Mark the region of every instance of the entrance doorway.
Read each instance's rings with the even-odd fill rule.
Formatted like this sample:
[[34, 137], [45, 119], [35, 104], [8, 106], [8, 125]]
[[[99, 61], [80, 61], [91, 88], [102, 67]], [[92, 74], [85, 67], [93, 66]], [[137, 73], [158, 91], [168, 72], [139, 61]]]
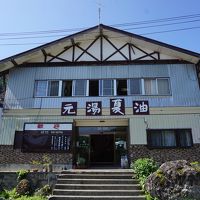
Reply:
[[78, 159], [78, 161], [83, 160], [85, 161], [85, 165], [89, 167], [92, 166], [98, 167], [99, 166], [107, 166], [105, 165], [114, 166], [120, 166], [122, 156], [127, 156], [128, 148], [128, 134], [127, 127], [123, 126], [119, 126], [111, 127], [108, 126], [104, 127], [77, 127], [77, 129], [75, 143], [76, 144], [74, 158], [75, 162], [74, 163], [76, 164]]
[[91, 165], [100, 164], [112, 164], [114, 161], [114, 134], [107, 134], [103, 135], [101, 134], [99, 135], [91, 135], [90, 138], [90, 163]]

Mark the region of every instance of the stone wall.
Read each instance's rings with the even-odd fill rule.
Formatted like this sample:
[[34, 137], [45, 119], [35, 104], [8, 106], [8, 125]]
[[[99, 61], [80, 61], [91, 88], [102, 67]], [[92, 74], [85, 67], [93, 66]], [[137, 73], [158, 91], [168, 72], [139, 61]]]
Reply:
[[[29, 173], [27, 179], [31, 181], [32, 187], [34, 189], [40, 188], [45, 185], [47, 184], [51, 186], [53, 188], [56, 182], [57, 178], [57, 177], [56, 173], [49, 173], [38, 172], [34, 173]], [[0, 172], [0, 183], [3, 188], [9, 190], [15, 188], [17, 184], [17, 176], [16, 172]]]
[[160, 164], [165, 162], [168, 161], [178, 160], [183, 159], [189, 161], [189, 162], [198, 161], [200, 162], [200, 144], [194, 144], [193, 147], [189, 148], [172, 148], [154, 149], [150, 149], [145, 145], [130, 145], [129, 154], [131, 162], [132, 161], [134, 161], [140, 158], [144, 158], [149, 157], [147, 158], [152, 158]]
[[[29, 167], [33, 160], [41, 161], [43, 156], [46, 155], [51, 159], [54, 166], [56, 166], [56, 164], [64, 167], [65, 166], [69, 167], [72, 163], [72, 154], [70, 153], [24, 153], [19, 149], [13, 149], [13, 146], [11, 145], [0, 145], [0, 167], [0, 171], [2, 171], [1, 169], [4, 165], [4, 167], [3, 171], [15, 171], [19, 169], [20, 168], [16, 165], [19, 165], [21, 169], [22, 168], [28, 169], [26, 168]], [[8, 170], [5, 169], [6, 166], [10, 168], [10, 167], [15, 166], [15, 169], [13, 170], [8, 169]]]

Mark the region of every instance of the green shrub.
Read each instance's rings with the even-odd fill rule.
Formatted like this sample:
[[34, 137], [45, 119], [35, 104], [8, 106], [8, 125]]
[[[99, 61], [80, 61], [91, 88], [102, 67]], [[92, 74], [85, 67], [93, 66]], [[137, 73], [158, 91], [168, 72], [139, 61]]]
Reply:
[[16, 188], [15, 188], [11, 190], [4, 190], [4, 191], [0, 193], [0, 197], [3, 197], [5, 199], [15, 199], [20, 196], [19, 195], [18, 193], [17, 195]]
[[9, 197], [9, 195], [5, 190], [1, 192], [0, 193], [0, 197], [6, 199], [10, 198]]
[[45, 185], [45, 186], [36, 191], [35, 194], [37, 196], [45, 196], [43, 197], [50, 195], [52, 193], [52, 189], [51, 188], [49, 185]]
[[147, 158], [142, 158], [135, 161], [135, 162], [131, 164], [131, 168], [132, 168], [137, 177], [137, 178], [142, 179], [140, 178], [145, 179], [146, 179], [150, 174], [154, 172], [158, 169], [158, 165], [151, 159]]
[[26, 179], [29, 172], [29, 171], [22, 169], [20, 170], [19, 170], [16, 172], [18, 176], [17, 179], [19, 181], [23, 179]]
[[47, 200], [47, 198], [46, 197], [38, 196], [21, 196], [15, 200]]
[[154, 172], [158, 169], [158, 165], [156, 164], [154, 160], [147, 158], [142, 158], [137, 160], [131, 164], [131, 167], [136, 175], [136, 176], [139, 180], [141, 186], [144, 191], [145, 191], [146, 197], [147, 200], [156, 200], [156, 198], [151, 197], [151, 195], [146, 192], [144, 186], [147, 178], [150, 174]]

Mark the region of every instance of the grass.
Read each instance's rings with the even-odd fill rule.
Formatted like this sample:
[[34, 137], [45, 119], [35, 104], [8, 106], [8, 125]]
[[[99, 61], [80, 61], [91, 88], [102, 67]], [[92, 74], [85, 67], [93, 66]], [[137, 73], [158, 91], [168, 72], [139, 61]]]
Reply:
[[28, 195], [20, 196], [20, 195], [16, 193], [16, 189], [15, 188], [12, 190], [4, 190], [4, 191], [0, 193], [0, 197], [3, 197], [4, 199], [15, 200], [47, 200], [47, 197], [45, 197], [37, 195]]

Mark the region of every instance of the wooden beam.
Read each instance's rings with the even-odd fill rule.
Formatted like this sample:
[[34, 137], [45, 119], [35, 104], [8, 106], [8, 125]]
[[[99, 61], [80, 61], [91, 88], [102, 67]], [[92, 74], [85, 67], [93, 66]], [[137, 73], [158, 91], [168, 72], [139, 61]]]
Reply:
[[41, 62], [33, 63], [21, 64], [17, 67], [47, 67], [45, 66], [52, 67], [50, 66], [54, 67], [59, 66], [57, 67], [64, 66], [62, 67], [73, 66], [84, 66], [82, 65], [93, 66], [103, 65], [108, 66], [125, 65], [129, 64], [130, 65], [138, 64], [143, 65], [162, 64], [194, 64], [192, 63], [187, 61], [176, 59], [168, 59], [164, 60], [134, 60], [128, 61], [124, 60], [108, 61], [88, 61], [70, 62], [53, 62], [47, 63]]
[[[130, 45], [132, 46], [145, 54], [148, 55], [148, 53], [143, 50], [142, 49], [138, 47], [133, 44]], [[148, 56], [152, 57], [154, 59], [156, 58], [151, 55]]]
[[[99, 36], [94, 40], [92, 41], [86, 49], [83, 49], [82, 47], [82, 51], [83, 51], [78, 57], [75, 61], [77, 61], [81, 58], [84, 53], [86, 53], [90, 55], [91, 57], [92, 53], [91, 55], [88, 51], [89, 50], [92, 45], [93, 47], [93, 44], [101, 37]], [[99, 59], [96, 60], [99, 61]], [[80, 47], [80, 46], [79, 45], [79, 47]], [[93, 56], [93, 58], [94, 58], [94, 57]]]
[[199, 85], [199, 90], [200, 88], [200, 60], [196, 65], [196, 69], [197, 77]]
[[[114, 55], [119, 52], [120, 52], [120, 50], [124, 48], [124, 47], [128, 45], [128, 43], [125, 44], [117, 50], [114, 52], [109, 56], [105, 59], [103, 60], [106, 61]], [[126, 60], [130, 60], [127, 58], [126, 56]]]
[[[56, 58], [61, 60], [63, 58], [59, 58], [60, 55], [69, 50], [72, 46], [71, 44], [70, 46], [66, 47], [64, 47], [64, 50], [63, 50], [56, 55], [54, 56], [50, 54], [47, 55], [53, 57], [49, 60], [47, 61], [50, 62]], [[69, 60], [69, 62], [70, 62], [70, 61]]]
[[49, 64], [50, 60], [52, 60], [56, 59], [60, 60], [64, 62], [72, 62], [70, 61], [56, 56], [54, 56], [50, 54], [47, 55], [50, 57], [51, 57], [53, 58], [48, 61]]
[[44, 56], [44, 61], [46, 64], [47, 60], [47, 57], [48, 55], [44, 49], [41, 49], [42, 52]]
[[100, 33], [100, 60], [102, 63], [103, 59], [103, 30], [101, 26], [99, 31]]
[[147, 57], [151, 57], [155, 60], [159, 60], [152, 56], [153, 55], [158, 53], [155, 52], [151, 52], [153, 53], [147, 54], [145, 55], [135, 59], [136, 60], [140, 60]]
[[128, 46], [129, 56], [129, 61], [133, 60], [132, 59], [131, 54], [131, 46], [129, 42]]
[[18, 63], [13, 59], [10, 60], [14, 66], [18, 66]]
[[[84, 49], [77, 44], [76, 43], [76, 47], [80, 49], [85, 52], [85, 53], [89, 55], [97, 61], [99, 61], [99, 59], [98, 59], [87, 51], [84, 50], [86, 49]], [[80, 56], [74, 61], [77, 62], [77, 60], [78, 60]]]
[[[114, 48], [115, 48], [115, 50], [121, 54], [125, 59], [125, 60], [129, 60], [116, 46], [106, 37], [104, 35], [105, 40]], [[127, 46], [127, 43], [126, 44]]]

